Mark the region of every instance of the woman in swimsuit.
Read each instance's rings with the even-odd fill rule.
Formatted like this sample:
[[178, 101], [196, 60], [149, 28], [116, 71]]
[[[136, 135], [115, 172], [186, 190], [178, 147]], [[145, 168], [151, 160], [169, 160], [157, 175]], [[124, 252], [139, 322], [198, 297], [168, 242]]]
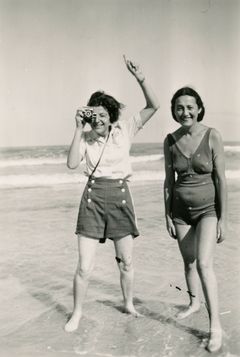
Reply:
[[166, 226], [171, 237], [178, 240], [179, 247], [184, 263], [186, 281], [191, 304], [184, 310], [179, 312], [177, 316], [180, 320], [201, 309], [198, 287], [199, 276], [205, 298], [210, 320], [210, 335], [207, 348], [211, 353], [219, 350], [222, 344], [222, 330], [219, 317], [217, 283], [213, 267], [213, 257], [216, 244], [221, 242], [225, 239], [226, 225], [226, 200], [227, 192], [225, 176], [224, 151], [221, 137], [217, 130], [206, 126], [200, 123], [204, 116], [205, 110], [203, 103], [197, 92], [187, 86], [178, 90], [174, 95], [171, 102], [171, 108], [173, 119], [180, 124], [180, 128], [171, 134], [168, 134], [164, 142], [165, 166], [166, 177], [164, 187]]

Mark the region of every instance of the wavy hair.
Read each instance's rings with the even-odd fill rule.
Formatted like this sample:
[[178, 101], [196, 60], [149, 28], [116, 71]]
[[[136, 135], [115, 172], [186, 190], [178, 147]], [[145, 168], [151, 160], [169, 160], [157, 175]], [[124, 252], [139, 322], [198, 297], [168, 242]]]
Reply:
[[120, 115], [120, 111], [124, 108], [124, 105], [116, 100], [115, 98], [109, 95], [102, 91], [97, 91], [92, 94], [87, 104], [89, 106], [100, 106], [104, 107], [107, 111], [109, 115], [110, 119], [110, 122], [113, 123], [117, 121]]

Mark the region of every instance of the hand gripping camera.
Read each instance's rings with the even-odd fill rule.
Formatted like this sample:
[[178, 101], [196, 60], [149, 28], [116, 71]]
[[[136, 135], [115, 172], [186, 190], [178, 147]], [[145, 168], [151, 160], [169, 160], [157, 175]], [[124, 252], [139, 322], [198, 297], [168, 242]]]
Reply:
[[94, 125], [96, 120], [97, 114], [95, 113], [94, 112], [92, 108], [86, 107], [85, 109], [84, 107], [83, 114], [83, 122], [86, 123], [91, 124], [89, 125]]

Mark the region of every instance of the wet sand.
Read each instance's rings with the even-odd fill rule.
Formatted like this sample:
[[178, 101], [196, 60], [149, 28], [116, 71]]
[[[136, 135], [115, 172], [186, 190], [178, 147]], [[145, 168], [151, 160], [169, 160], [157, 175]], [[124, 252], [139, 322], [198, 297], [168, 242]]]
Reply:
[[[79, 201], [83, 186], [74, 184], [32, 188], [6, 189], [1, 191], [1, 226], [0, 284], [1, 290], [0, 339], [0, 357], [51, 357], [82, 355], [89, 357], [101, 356], [132, 357], [185, 357], [210, 356], [205, 347], [208, 335], [208, 317], [203, 297], [201, 311], [184, 320], [177, 321], [175, 317], [176, 312], [189, 302], [184, 279], [183, 266], [176, 242], [169, 237], [166, 232], [163, 212], [162, 182], [131, 184], [141, 236], [136, 239], [134, 253], [135, 279], [134, 298], [137, 310], [144, 315], [140, 318], [134, 318], [122, 312], [122, 298], [119, 283], [119, 273], [115, 262], [112, 242], [108, 240], [105, 245], [99, 244], [95, 269], [90, 284], [84, 307], [84, 315], [77, 331], [70, 334], [64, 332], [63, 327], [72, 309], [72, 280], [77, 260], [77, 245], [74, 233]], [[229, 229], [227, 241], [217, 246], [216, 252], [215, 265], [219, 286], [220, 308], [221, 318], [224, 331], [224, 342], [222, 350], [214, 355], [231, 357], [240, 355], [240, 298], [239, 209], [240, 205], [239, 180], [228, 181], [229, 191]]]

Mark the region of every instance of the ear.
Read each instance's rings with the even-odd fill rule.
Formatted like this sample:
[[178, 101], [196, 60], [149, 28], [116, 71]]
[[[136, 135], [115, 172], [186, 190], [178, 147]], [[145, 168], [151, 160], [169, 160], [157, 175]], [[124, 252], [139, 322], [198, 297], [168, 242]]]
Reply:
[[202, 108], [199, 108], [198, 110], [198, 114], [200, 114], [202, 112]]

